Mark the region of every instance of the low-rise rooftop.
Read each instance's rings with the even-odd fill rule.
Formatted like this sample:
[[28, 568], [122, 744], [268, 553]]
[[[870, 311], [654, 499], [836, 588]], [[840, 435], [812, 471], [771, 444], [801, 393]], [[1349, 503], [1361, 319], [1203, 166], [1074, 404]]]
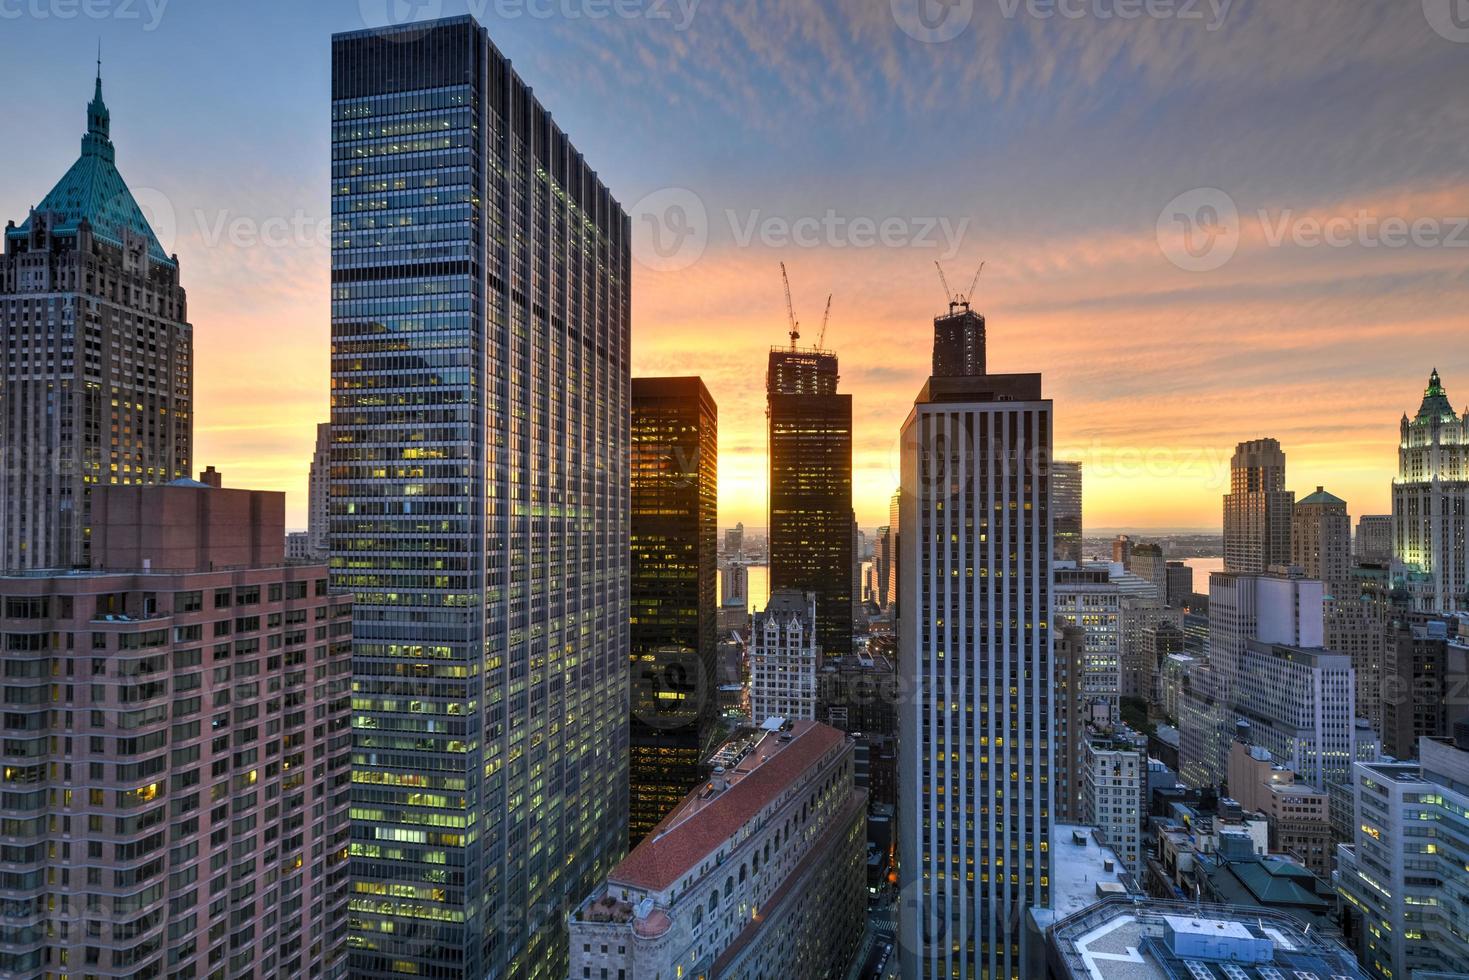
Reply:
[[1050, 842], [1051, 866], [1051, 909], [1033, 910], [1033, 915], [1039, 928], [1044, 928], [1097, 902], [1105, 897], [1137, 892], [1137, 886], [1126, 866], [1110, 848], [1100, 843], [1095, 828], [1082, 825], [1054, 824]]
[[1307, 928], [1291, 916], [1267, 909], [1123, 898], [1106, 900], [1058, 922], [1047, 934], [1047, 954], [1052, 976], [1074, 980], [1289, 980], [1367, 980], [1358, 963], [1344, 946]]

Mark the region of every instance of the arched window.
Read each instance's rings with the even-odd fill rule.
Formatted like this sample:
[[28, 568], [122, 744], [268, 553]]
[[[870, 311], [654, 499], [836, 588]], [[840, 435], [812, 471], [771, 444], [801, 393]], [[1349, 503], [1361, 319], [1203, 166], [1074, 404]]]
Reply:
[[711, 914], [717, 909], [719, 898], [719, 893], [716, 888], [711, 894], [708, 904], [708, 909]]
[[746, 879], [746, 866], [742, 863], [739, 870], [739, 881], [742, 885]]
[[[733, 875], [727, 877], [725, 892], [728, 895], [732, 895], [734, 889], [735, 883]], [[741, 869], [741, 876], [743, 879], [743, 869]]]

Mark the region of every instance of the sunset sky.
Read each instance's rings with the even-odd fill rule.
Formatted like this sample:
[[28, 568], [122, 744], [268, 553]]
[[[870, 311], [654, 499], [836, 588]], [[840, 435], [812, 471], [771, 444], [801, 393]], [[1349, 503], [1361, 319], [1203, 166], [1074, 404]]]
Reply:
[[117, 1], [83, 8], [45, 0], [0, 8], [0, 57], [7, 85], [0, 218], [21, 221], [77, 156], [99, 37], [119, 168], [181, 264], [196, 336], [196, 466], [216, 465], [230, 485], [289, 491], [291, 525], [303, 526], [314, 423], [328, 414], [329, 35], [382, 23], [383, 10], [476, 14], [633, 217], [639, 235], [633, 293], [634, 374], [701, 374], [720, 406], [720, 523], [764, 524], [764, 356], [787, 332], [779, 263], [786, 262], [804, 335], [814, 338], [828, 292], [834, 295], [828, 337], [856, 406], [856, 508], [863, 527], [885, 523], [899, 428], [928, 370], [932, 319], [946, 304], [934, 260], [960, 290], [985, 261], [976, 303], [988, 320], [991, 370], [1041, 372], [1056, 409], [1058, 452], [1085, 461], [1087, 527], [1217, 527], [1234, 442], [1274, 435], [1288, 452], [1289, 484], [1301, 494], [1323, 483], [1357, 514], [1387, 511], [1399, 415], [1415, 409], [1434, 365], [1460, 412], [1469, 398], [1469, 110], [1469, 34], [1436, 16], [1437, 0], [1152, 3], [1164, 16], [1123, 17], [1130, 0], [953, 0], [939, 26], [925, 30], [907, 0], [474, 0]]

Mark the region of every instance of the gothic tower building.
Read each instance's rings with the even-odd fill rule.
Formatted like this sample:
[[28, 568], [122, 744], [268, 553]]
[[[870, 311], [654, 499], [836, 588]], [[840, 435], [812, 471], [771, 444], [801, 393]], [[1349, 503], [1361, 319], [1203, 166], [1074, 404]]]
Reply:
[[1413, 418], [1404, 415], [1400, 423], [1399, 471], [1392, 488], [1393, 551], [1397, 576], [1405, 581], [1417, 609], [1445, 613], [1469, 608], [1469, 468], [1469, 409], [1457, 416], [1434, 369], [1419, 410]]
[[165, 483], [190, 474], [192, 427], [192, 337], [177, 257], [167, 254], [117, 168], [99, 69], [79, 158], [21, 225], [7, 224], [0, 267], [0, 328], [4, 329], [6, 354], [0, 389], [0, 567], [13, 570], [84, 567], [89, 561], [89, 497], [94, 486]]

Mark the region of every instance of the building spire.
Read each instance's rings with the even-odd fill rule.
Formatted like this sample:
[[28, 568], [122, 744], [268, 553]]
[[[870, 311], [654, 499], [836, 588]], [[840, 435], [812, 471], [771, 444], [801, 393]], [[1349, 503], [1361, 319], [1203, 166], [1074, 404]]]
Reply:
[[93, 98], [88, 107], [88, 119], [87, 134], [83, 139], [83, 152], [103, 146], [110, 147], [110, 114], [103, 98], [101, 68], [101, 43], [99, 38], [97, 60], [97, 71]]
[[1435, 366], [1432, 370], [1429, 381], [1429, 386], [1425, 393], [1427, 395], [1440, 395], [1444, 394], [1441, 383], [1439, 374]]

